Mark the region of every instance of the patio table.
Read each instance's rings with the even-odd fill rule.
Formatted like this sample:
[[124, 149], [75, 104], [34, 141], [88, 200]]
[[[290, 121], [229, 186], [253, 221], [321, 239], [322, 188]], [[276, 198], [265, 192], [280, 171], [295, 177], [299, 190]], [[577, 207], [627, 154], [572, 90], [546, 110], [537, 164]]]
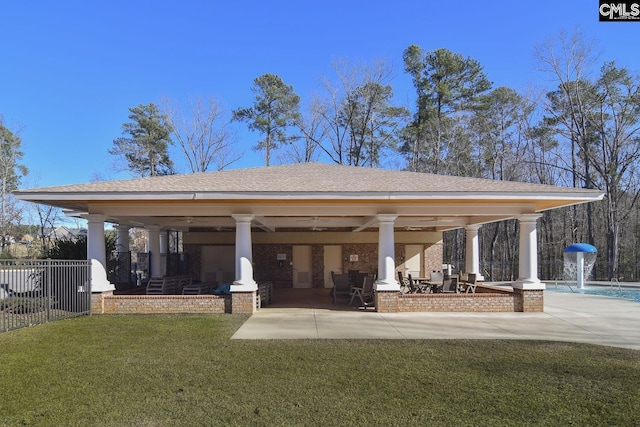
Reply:
[[415, 283], [416, 293], [437, 293], [441, 290], [443, 286], [443, 282], [431, 282], [430, 278], [416, 278]]

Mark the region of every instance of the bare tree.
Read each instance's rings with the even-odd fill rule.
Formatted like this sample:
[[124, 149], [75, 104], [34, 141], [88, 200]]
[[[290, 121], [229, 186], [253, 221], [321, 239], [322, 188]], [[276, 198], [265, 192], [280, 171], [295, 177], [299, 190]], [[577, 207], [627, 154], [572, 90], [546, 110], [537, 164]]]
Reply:
[[303, 163], [315, 161], [319, 156], [319, 146], [318, 142], [324, 140], [326, 136], [326, 130], [322, 118], [313, 104], [319, 101], [315, 97], [305, 115], [301, 114], [296, 124], [300, 132], [300, 136], [296, 137], [288, 146], [283, 155], [283, 159], [285, 163], [291, 162], [298, 163]]
[[204, 172], [210, 169], [212, 164], [216, 171], [222, 170], [239, 159], [242, 155], [235, 153], [234, 146], [237, 142], [237, 137], [230, 127], [226, 111], [216, 99], [197, 97], [189, 103], [188, 112], [181, 108], [178, 103], [167, 100], [163, 102], [163, 108], [168, 118], [172, 131], [175, 140], [186, 157], [191, 173]]
[[389, 83], [392, 76], [392, 69], [383, 61], [377, 61], [370, 65], [340, 61], [332, 65], [338, 80], [322, 79], [323, 95], [315, 97], [310, 106], [312, 116], [319, 120], [322, 129], [319, 133], [322, 139], [304, 132], [305, 136], [312, 138], [323, 152], [336, 163], [341, 164], [373, 166], [379, 164], [386, 150], [395, 146], [402, 121], [407, 117], [408, 113], [404, 108], [392, 106], [393, 91]]
[[[604, 63], [595, 79], [591, 77], [597, 56], [593, 50], [594, 43], [586, 40], [579, 32], [569, 37], [562, 34], [553, 41], [538, 49], [538, 56], [546, 71], [552, 75], [557, 85], [557, 89], [547, 94], [546, 123], [554, 128], [561, 141], [569, 144], [573, 187], [599, 188], [606, 192], [603, 204], [604, 227], [606, 231], [607, 277], [613, 278], [618, 276], [619, 249], [622, 227], [629, 218], [640, 194], [635, 175], [635, 168], [640, 155], [640, 79], [612, 63]], [[574, 239], [585, 235], [590, 244], [595, 242], [594, 210], [600, 206], [587, 203], [586, 207], [572, 208], [572, 221], [570, 226]], [[586, 209], [586, 221], [578, 216], [580, 209]]]

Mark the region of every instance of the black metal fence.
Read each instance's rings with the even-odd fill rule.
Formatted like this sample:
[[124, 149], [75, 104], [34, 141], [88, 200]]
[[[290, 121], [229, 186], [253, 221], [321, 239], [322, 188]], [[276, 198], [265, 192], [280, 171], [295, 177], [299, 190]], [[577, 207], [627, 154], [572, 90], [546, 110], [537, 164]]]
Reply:
[[[481, 272], [487, 281], [513, 281], [518, 278], [519, 268], [517, 261], [510, 263], [491, 263], [481, 260], [480, 265]], [[564, 260], [554, 260], [552, 261], [544, 261], [538, 263], [538, 279], [543, 280], [570, 279], [567, 275], [566, 268]], [[626, 263], [620, 263], [618, 269], [618, 273], [616, 278], [621, 281], [640, 281], [640, 264]], [[596, 263], [590, 273], [585, 279], [591, 280], [608, 281], [614, 278], [608, 276], [608, 265], [605, 263]]]
[[0, 331], [5, 331], [59, 319], [91, 314], [91, 272], [90, 261], [84, 260], [79, 261], [59, 260], [0, 260]]

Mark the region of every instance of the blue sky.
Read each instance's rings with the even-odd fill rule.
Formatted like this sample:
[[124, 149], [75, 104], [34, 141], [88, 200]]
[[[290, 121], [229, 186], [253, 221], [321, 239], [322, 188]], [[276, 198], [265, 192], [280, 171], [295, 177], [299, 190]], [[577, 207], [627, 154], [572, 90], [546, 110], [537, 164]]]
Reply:
[[[603, 60], [613, 60], [639, 74], [640, 60], [635, 45], [640, 38], [640, 22], [598, 23], [598, 2], [578, 0], [522, 2], [516, 1], [360, 1], [206, 1], [186, 0], [120, 1], [3, 1], [0, 18], [0, 111], [9, 129], [20, 130], [25, 156], [22, 162], [31, 170], [22, 187], [46, 186], [88, 182], [97, 175], [110, 179], [131, 177], [113, 170], [114, 157], [107, 153], [129, 114], [128, 108], [169, 98], [185, 104], [191, 96], [215, 97], [229, 110], [251, 105], [253, 98], [250, 88], [254, 78], [265, 73], [279, 74], [305, 100], [317, 89], [321, 76], [331, 76], [331, 63], [336, 60], [369, 61], [382, 58], [395, 67], [393, 85], [397, 102], [411, 108], [414, 94], [409, 77], [403, 73], [402, 51], [413, 43], [427, 50], [444, 48], [478, 60], [495, 87], [508, 86], [518, 90], [550, 84], [537, 70], [533, 48], [562, 31], [582, 30], [586, 37], [595, 39]], [[251, 149], [258, 137], [247, 132], [244, 123], [234, 125], [240, 137], [239, 150], [246, 153], [232, 168], [264, 165], [263, 154]], [[176, 156], [177, 167], [185, 166]]]

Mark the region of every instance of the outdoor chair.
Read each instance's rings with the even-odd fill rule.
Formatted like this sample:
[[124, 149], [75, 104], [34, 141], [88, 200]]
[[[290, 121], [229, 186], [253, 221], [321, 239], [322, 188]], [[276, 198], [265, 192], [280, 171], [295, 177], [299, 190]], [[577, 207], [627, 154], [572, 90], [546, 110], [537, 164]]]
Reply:
[[196, 295], [211, 294], [213, 290], [217, 288], [219, 282], [215, 281], [210, 281], [212, 282], [207, 282], [193, 283], [185, 285], [182, 289], [182, 295]]
[[430, 273], [428, 282], [427, 283], [428, 287], [430, 287], [432, 293], [439, 293], [443, 292], [444, 278], [442, 272], [435, 272], [435, 271]]
[[349, 298], [351, 295], [351, 287], [349, 281], [349, 274], [336, 274], [333, 272], [331, 272], [332, 281], [334, 285], [332, 289], [331, 294], [333, 298], [333, 303], [336, 304], [339, 298]]
[[176, 290], [176, 285], [175, 281], [171, 278], [165, 277], [152, 277], [147, 284], [146, 289], [146, 295], [163, 295], [174, 294]]
[[411, 293], [430, 293], [430, 285], [429, 283], [424, 281], [424, 280], [413, 279], [412, 273], [407, 275], [409, 283], [409, 284], [411, 291]]
[[442, 289], [443, 293], [459, 293], [460, 289], [458, 287], [458, 278], [454, 276], [444, 280]]
[[362, 281], [361, 285], [353, 288], [353, 292], [350, 300], [349, 305], [351, 305], [356, 297], [360, 300], [360, 305], [366, 307], [370, 305], [373, 300], [373, 288], [374, 278], [371, 276], [365, 276]]
[[474, 273], [469, 273], [468, 276], [467, 280], [465, 281], [463, 285], [465, 289], [464, 292], [467, 293], [474, 293], [476, 292], [477, 280], [477, 275]]
[[401, 292], [404, 294], [409, 293], [413, 293], [414, 291], [414, 287], [413, 287], [411, 282], [408, 278], [404, 278], [402, 272], [398, 271], [397, 273]]

